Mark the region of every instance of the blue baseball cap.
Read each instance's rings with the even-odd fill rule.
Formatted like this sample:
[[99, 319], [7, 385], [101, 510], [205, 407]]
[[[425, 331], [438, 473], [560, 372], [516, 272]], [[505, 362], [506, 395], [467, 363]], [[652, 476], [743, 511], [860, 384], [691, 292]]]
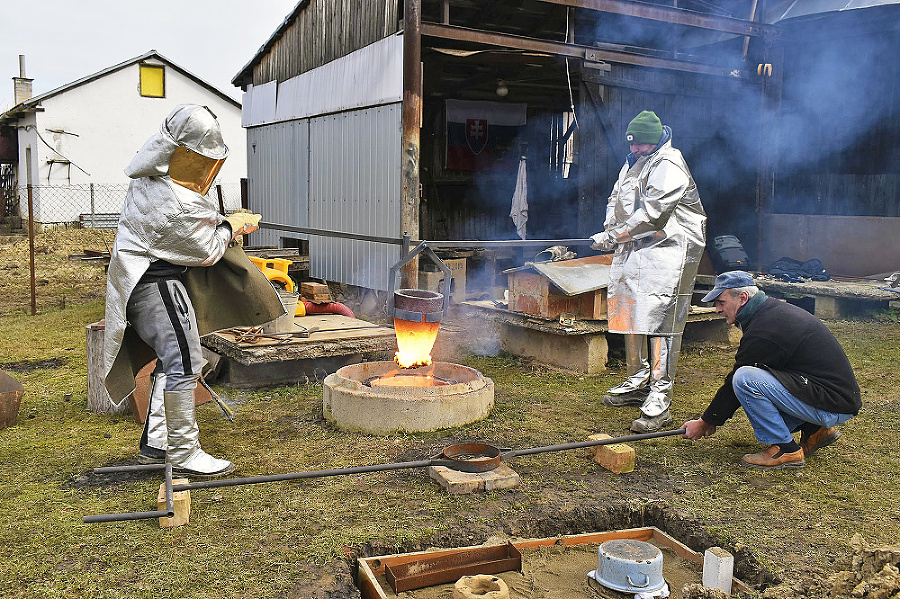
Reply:
[[717, 276], [715, 280], [714, 288], [702, 298], [701, 302], [712, 302], [726, 289], [756, 286], [755, 280], [749, 273], [739, 270], [724, 273]]

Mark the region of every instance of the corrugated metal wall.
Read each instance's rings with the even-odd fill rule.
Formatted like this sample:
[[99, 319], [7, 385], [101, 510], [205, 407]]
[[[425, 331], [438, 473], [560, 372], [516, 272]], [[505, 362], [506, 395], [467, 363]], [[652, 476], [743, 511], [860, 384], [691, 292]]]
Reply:
[[[267, 222], [397, 239], [402, 235], [400, 227], [401, 167], [401, 103], [279, 123], [248, 129], [248, 170], [251, 192], [250, 205]], [[310, 276], [380, 290], [387, 290], [389, 269], [399, 258], [400, 246], [313, 235], [307, 236], [262, 228], [254, 237], [254, 244], [280, 246], [281, 237], [308, 238], [310, 243]]]
[[[251, 195], [249, 204], [253, 210], [262, 214], [264, 221], [307, 228], [309, 220], [309, 119], [302, 119], [248, 129], [248, 176], [250, 183]], [[267, 229], [261, 229], [253, 235], [253, 245], [269, 245], [280, 247], [280, 238], [284, 236], [302, 238], [306, 236]]]
[[[309, 177], [309, 227], [366, 235], [399, 238], [402, 234], [400, 227], [401, 169], [401, 103], [387, 105], [309, 119], [310, 162]], [[310, 276], [374, 289], [387, 290], [388, 270], [399, 258], [400, 246], [345, 239], [310, 236]]]

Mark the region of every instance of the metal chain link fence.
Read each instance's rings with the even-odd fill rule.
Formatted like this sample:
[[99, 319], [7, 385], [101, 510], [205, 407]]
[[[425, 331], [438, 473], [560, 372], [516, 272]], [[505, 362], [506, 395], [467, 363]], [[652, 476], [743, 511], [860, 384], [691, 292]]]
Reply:
[[[95, 184], [82, 184], [78, 185], [32, 185], [32, 201], [35, 225], [43, 230], [53, 227], [72, 228], [115, 228], [128, 188], [128, 184], [109, 185]], [[220, 184], [213, 186], [209, 193], [210, 197], [218, 204], [221, 199], [221, 205], [228, 214], [241, 207], [241, 190], [239, 181], [231, 184]], [[27, 228], [28, 211], [27, 186], [18, 186], [18, 215], [12, 209], [5, 219], [17, 221], [23, 228]]]
[[[7, 198], [0, 216], [0, 314], [32, 311], [31, 286], [30, 245], [34, 243], [34, 267], [35, 309], [60, 308], [68, 304], [95, 301], [104, 297], [106, 281], [105, 271], [119, 216], [128, 188], [127, 184], [114, 185], [87, 184], [83, 185], [51, 185], [31, 186], [31, 200], [34, 217], [34, 240], [29, 239], [28, 212], [28, 189], [24, 186], [7, 189], [17, 197]], [[210, 190], [209, 197], [228, 214], [241, 207], [241, 183], [235, 182], [216, 185]]]

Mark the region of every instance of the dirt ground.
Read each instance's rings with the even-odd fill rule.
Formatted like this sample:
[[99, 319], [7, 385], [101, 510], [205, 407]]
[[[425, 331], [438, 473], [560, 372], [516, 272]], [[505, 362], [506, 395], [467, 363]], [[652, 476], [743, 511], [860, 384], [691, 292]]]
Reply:
[[[711, 546], [723, 547], [735, 556], [735, 576], [757, 589], [756, 596], [772, 599], [817, 597], [900, 598], [900, 548], [891, 546], [892, 531], [900, 530], [896, 507], [898, 459], [893, 432], [900, 426], [900, 396], [895, 364], [900, 328], [894, 321], [836, 321], [828, 324], [848, 350], [864, 391], [865, 414], [848, 422], [845, 438], [797, 472], [758, 473], [734, 465], [742, 453], [758, 449], [744, 419], [728, 425], [710, 441], [696, 446], [679, 440], [655, 440], [639, 445], [636, 471], [616, 476], [595, 466], [585, 453], [570, 452], [513, 458], [509, 464], [523, 479], [520, 488], [464, 498], [448, 498], [421, 470], [396, 471], [370, 480], [338, 481], [318, 494], [300, 486], [248, 492], [247, 502], [273, 513], [274, 543], [295, 544], [300, 553], [319, 536], [335, 534], [338, 556], [290, 561], [291, 582], [274, 593], [260, 591], [252, 596], [346, 599], [360, 597], [355, 584], [357, 558], [502, 541], [654, 526], [699, 552]], [[428, 435], [399, 435], [376, 438], [337, 431], [321, 418], [321, 386], [251, 393], [250, 405], [263, 405], [269, 412], [258, 417], [246, 414], [233, 433], [217, 421], [204, 420], [204, 438], [220, 442], [246, 466], [252, 462], [259, 473], [284, 471], [283, 445], [295, 447], [287, 466], [295, 470], [316, 468], [317, 461], [300, 463], [299, 456], [327, 450], [356, 465], [376, 462], [421, 460], [454, 443], [476, 440], [518, 448], [582, 439], [592, 432], [624, 435], [632, 414], [596, 406], [595, 397], [622, 375], [622, 362], [613, 360], [609, 373], [595, 377], [568, 376], [508, 355], [485, 359], [459, 358], [495, 380], [497, 406], [490, 419], [471, 426]], [[105, 250], [112, 238], [98, 231], [48, 232], [38, 237], [38, 308], [76, 331], [81, 342], [86, 321], [65, 323], [65, 306], [102, 299], [105, 282], [103, 263], [68, 259], [86, 249]], [[130, 449], [139, 430], [116, 421], [83, 420], [68, 407], [71, 434], [92, 435], [95, 455], [55, 468], [79, 470], [61, 485], [65, 502], [92, 498], [109, 489], [132, 489], [150, 479], [142, 474], [97, 477], [85, 464], [102, 465], [95, 431], [108, 429]], [[696, 416], [731, 364], [733, 348], [697, 346], [684, 348], [679, 366], [676, 419]], [[83, 365], [69, 347], [43, 347], [32, 346], [14, 353], [8, 346], [2, 368], [26, 381], [38, 381], [37, 373], [70, 370], [77, 399], [83, 399]], [[0, 281], [0, 314], [28, 309], [28, 239], [1, 238], [3, 277]], [[25, 438], [59, 410], [48, 398], [46, 408], [34, 401], [20, 412], [17, 434]], [[337, 289], [339, 299], [368, 319], [379, 319], [378, 302], [370, 296]], [[14, 445], [5, 446], [9, 434], [0, 439], [0, 468], [31, 471], [32, 465]], [[212, 496], [197, 493], [197, 507], [228, 522], [230, 515], [215, 504], [238, 495], [225, 492]], [[445, 330], [483, 342], [486, 336], [473, 323], [450, 320]], [[56, 492], [55, 472], [35, 477], [39, 498]], [[261, 461], [266, 455], [253, 444], [244, 451], [228, 445], [241, 435], [267, 448], [275, 463]], [[158, 531], [122, 526], [121, 530], [155, 540]], [[210, 523], [206, 533], [226, 536], [227, 525]], [[74, 512], [98, 512], [100, 505], [77, 506]], [[694, 588], [683, 597], [716, 597]], [[310, 502], [298, 516], [293, 506], [308, 498]], [[29, 382], [32, 396], [40, 395], [39, 382]], [[361, 521], [374, 522], [377, 532], [371, 534]], [[108, 455], [121, 456], [129, 451], [112, 448]], [[46, 451], [37, 440], [28, 450]], [[38, 454], [45, 463], [54, 463], [49, 454]], [[58, 518], [74, 520], [71, 510]], [[406, 530], [434, 530], [426, 535]]]

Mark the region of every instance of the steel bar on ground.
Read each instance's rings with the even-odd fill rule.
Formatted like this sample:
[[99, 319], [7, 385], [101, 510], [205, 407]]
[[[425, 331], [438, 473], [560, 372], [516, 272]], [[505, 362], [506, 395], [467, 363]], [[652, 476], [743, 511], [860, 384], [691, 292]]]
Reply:
[[174, 516], [174, 500], [172, 464], [128, 465], [115, 467], [102, 467], [93, 469], [96, 474], [105, 474], [123, 472], [165, 470], [165, 490], [166, 510], [160, 510], [141, 512], [89, 515], [83, 517], [82, 522], [87, 523], [96, 523], [159, 518], [166, 517], [170, 518]]
[[197, 489], [214, 488], [294, 480], [376, 472], [425, 467], [432, 465], [436, 461], [430, 459], [415, 461], [356, 467], [351, 467], [305, 472], [258, 476], [232, 479], [201, 481], [173, 486], [174, 491]]
[[[201, 481], [173, 486], [175, 491], [233, 486], [325, 477], [424, 467], [435, 465], [448, 465], [446, 460], [431, 459], [425, 460], [325, 470], [230, 479]], [[619, 437], [517, 450], [509, 450], [502, 453], [504, 458], [548, 452], [619, 443], [678, 435], [682, 435], [687, 431], [683, 429], [631, 435]]]
[[683, 435], [687, 430], [681, 427], [681, 429], [631, 435], [612, 438], [570, 443], [517, 450], [511, 450], [503, 452], [503, 457], [514, 457], [548, 452], [565, 450], [620, 443], [626, 443], [634, 441], [664, 437], [668, 436]]

